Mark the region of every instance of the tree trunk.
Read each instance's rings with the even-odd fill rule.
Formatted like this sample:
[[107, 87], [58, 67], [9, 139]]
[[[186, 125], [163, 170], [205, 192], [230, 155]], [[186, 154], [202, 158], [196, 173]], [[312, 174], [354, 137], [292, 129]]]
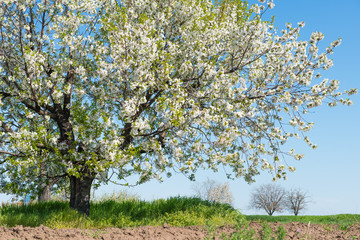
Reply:
[[50, 190], [52, 186], [52, 185], [49, 184], [44, 186], [41, 193], [39, 193], [38, 197], [38, 201], [41, 202], [50, 201], [51, 197], [51, 190]]
[[90, 196], [92, 183], [95, 177], [96, 176], [86, 175], [79, 178], [74, 177], [76, 176], [70, 176], [70, 207], [84, 214], [88, 217], [90, 212]]

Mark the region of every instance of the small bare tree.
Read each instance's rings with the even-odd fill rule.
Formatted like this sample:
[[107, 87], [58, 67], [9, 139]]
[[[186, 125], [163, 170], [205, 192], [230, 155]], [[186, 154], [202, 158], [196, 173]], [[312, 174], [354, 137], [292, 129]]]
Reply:
[[308, 203], [308, 199], [309, 197], [306, 192], [305, 192], [300, 189], [290, 189], [292, 190], [288, 191], [286, 198], [286, 206], [289, 211], [293, 212], [296, 217], [300, 211], [305, 209]]
[[193, 190], [195, 192], [195, 196], [201, 198], [205, 200], [222, 203], [226, 203], [231, 205], [233, 201], [233, 196], [229, 189], [229, 183], [222, 183], [224, 184], [219, 183], [214, 180], [207, 179], [207, 181], [205, 181], [201, 184], [194, 185]]
[[250, 204], [250, 208], [258, 209], [262, 209], [266, 211], [268, 215], [272, 216], [275, 211], [281, 212], [284, 209], [286, 197], [286, 192], [283, 188], [278, 185], [272, 184], [263, 184], [265, 185], [261, 185], [252, 192], [251, 197]]

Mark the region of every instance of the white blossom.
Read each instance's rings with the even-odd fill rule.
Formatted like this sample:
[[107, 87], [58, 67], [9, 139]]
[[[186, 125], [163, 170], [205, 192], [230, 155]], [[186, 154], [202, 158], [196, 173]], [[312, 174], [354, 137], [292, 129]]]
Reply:
[[[242, 177], [251, 182], [261, 169], [272, 171], [276, 179], [296, 169], [286, 163], [305, 157], [292, 150], [288, 151], [285, 147], [290, 138], [299, 138], [315, 125], [307, 122], [304, 116], [310, 108], [315, 108], [325, 103], [331, 106], [352, 104], [352, 100], [344, 96], [355, 94], [357, 89], [339, 92], [339, 80], [313, 80], [322, 78], [320, 72], [333, 66], [331, 55], [342, 39], [334, 40], [323, 53], [318, 46], [324, 35], [319, 32], [313, 33], [308, 41], [297, 40], [304, 22], [299, 22], [296, 27], [288, 23], [285, 29], [277, 31], [270, 22], [262, 20], [262, 14], [276, 5], [271, 1], [259, 0], [259, 4], [249, 6], [243, 1], [220, 1], [216, 6], [211, 0], [201, 1], [149, 0], [137, 0], [117, 2], [112, 0], [95, 0], [48, 2], [39, 1], [33, 7], [28, 0], [17, 4], [9, 0], [2, 0], [1, 16], [10, 20], [3, 21], [0, 50], [0, 82], [3, 92], [1, 100], [2, 110], [0, 122], [12, 124], [11, 131], [4, 126], [0, 136], [6, 144], [5, 150], [28, 155], [26, 163], [14, 156], [14, 177], [19, 165], [26, 172], [32, 173], [32, 166], [38, 166], [40, 161], [48, 162], [54, 174], [81, 175], [80, 167], [91, 169], [96, 174], [116, 168], [121, 181], [133, 173], [140, 176], [139, 183], [155, 178], [160, 179], [167, 168], [174, 168], [189, 176], [199, 168], [207, 168], [217, 171], [220, 164], [232, 168], [235, 177]], [[14, 12], [32, 13], [38, 25], [31, 33], [30, 17], [20, 19]], [[301, 137], [312, 149], [317, 147], [307, 138]], [[48, 17], [49, 24], [41, 25], [43, 13]], [[25, 34], [20, 36], [17, 29], [22, 29]], [[280, 157], [290, 155], [291, 160]]]

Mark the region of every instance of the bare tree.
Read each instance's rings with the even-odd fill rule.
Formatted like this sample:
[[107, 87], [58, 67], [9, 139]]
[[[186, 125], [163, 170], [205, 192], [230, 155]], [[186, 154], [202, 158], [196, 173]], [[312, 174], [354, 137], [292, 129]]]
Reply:
[[292, 190], [288, 191], [286, 198], [286, 206], [289, 211], [293, 212], [296, 217], [300, 211], [305, 209], [308, 203], [308, 199], [309, 197], [306, 192], [305, 192], [300, 189], [290, 189]]
[[225, 183], [221, 184], [214, 180], [207, 179], [206, 181], [199, 185], [194, 185], [193, 190], [195, 192], [195, 196], [201, 198], [205, 200], [222, 203], [226, 203], [231, 205], [233, 201], [233, 196], [229, 189], [229, 183]]
[[250, 208], [258, 209], [262, 209], [266, 211], [268, 215], [272, 216], [275, 211], [281, 212], [284, 209], [286, 197], [286, 192], [283, 188], [278, 185], [272, 184], [263, 184], [265, 185], [261, 185], [252, 192], [251, 197], [250, 204]]

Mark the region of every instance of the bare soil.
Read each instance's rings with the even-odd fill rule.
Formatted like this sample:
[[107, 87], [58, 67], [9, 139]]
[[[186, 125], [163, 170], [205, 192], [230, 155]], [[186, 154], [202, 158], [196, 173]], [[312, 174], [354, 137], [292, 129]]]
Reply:
[[[208, 235], [205, 227], [186, 227], [182, 228], [169, 226], [165, 223], [164, 226], [157, 227], [151, 226], [144, 226], [136, 228], [118, 229], [120, 228], [94, 229], [53, 229], [43, 226], [33, 228], [20, 226], [9, 228], [0, 226], [0, 239], [3, 240], [56, 240], [66, 239], [69, 240], [88, 240], [97, 239], [116, 240], [120, 239], [133, 240], [138, 239], [155, 240], [162, 240], [183, 239], [181, 240], [204, 239]], [[349, 226], [346, 230], [342, 230], [333, 225], [308, 224], [293, 222], [287, 224], [273, 223], [269, 223], [271, 228], [276, 229], [280, 224], [284, 227], [287, 233], [286, 239], [312, 239], [316, 240], [341, 239], [360, 239], [360, 224]], [[235, 231], [230, 227], [223, 227], [218, 230], [216, 239], [221, 239], [219, 234], [224, 233], [229, 234]], [[261, 224], [253, 222], [249, 226], [256, 231], [259, 237], [259, 232], [262, 228]]]

